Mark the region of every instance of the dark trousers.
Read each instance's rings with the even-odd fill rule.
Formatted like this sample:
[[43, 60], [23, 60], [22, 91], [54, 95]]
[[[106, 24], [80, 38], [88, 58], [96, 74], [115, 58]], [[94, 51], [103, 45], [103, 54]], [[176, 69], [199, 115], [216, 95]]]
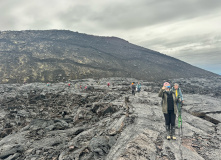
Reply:
[[132, 90], [132, 95], [135, 95], [135, 90]]
[[137, 91], [140, 92], [141, 88], [140, 89], [139, 87]]
[[168, 125], [175, 126], [175, 122], [176, 116], [174, 113], [174, 111], [168, 111], [168, 114], [164, 114], [165, 120], [165, 125]]

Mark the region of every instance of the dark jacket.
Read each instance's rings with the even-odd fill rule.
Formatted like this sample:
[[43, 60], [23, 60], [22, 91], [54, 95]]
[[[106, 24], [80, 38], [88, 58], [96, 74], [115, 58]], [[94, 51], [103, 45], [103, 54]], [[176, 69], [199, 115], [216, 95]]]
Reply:
[[[167, 97], [167, 93], [165, 93], [166, 91], [162, 89], [161, 89], [158, 95], [160, 97], [162, 97], [162, 109], [163, 113], [168, 114], [168, 110]], [[172, 91], [172, 93], [174, 104], [174, 114], [178, 113], [177, 112], [177, 104], [176, 106], [177, 99], [175, 95], [175, 92]]]

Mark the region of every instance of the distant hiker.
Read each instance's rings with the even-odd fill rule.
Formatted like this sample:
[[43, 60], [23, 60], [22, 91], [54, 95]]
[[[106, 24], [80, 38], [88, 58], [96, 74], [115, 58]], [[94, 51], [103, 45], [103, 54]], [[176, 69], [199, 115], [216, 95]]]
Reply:
[[135, 95], [136, 86], [135, 83], [134, 81], [131, 85], [132, 93], [132, 95], [136, 96]]
[[87, 86], [86, 85], [84, 89], [87, 90]]
[[71, 83], [68, 83], [68, 87], [72, 86], [71, 85]]
[[50, 85], [48, 81], [47, 85], [49, 88]]
[[167, 82], [165, 82], [161, 90], [160, 91], [158, 96], [163, 98], [161, 103], [162, 107], [163, 114], [164, 112], [165, 122], [166, 128], [167, 138], [169, 141], [172, 137], [173, 140], [176, 140], [175, 133], [175, 122], [177, 110], [176, 102], [177, 100], [175, 93], [170, 88], [170, 84]]
[[107, 84], [108, 88], [110, 85], [109, 81]]
[[92, 93], [94, 92], [94, 88], [93, 84], [89, 85], [88, 85], [86, 90]]
[[137, 87], [136, 86], [137, 89], [138, 94], [141, 90], [141, 86], [140, 82], [138, 82]]
[[75, 89], [77, 89], [78, 88], [77, 83], [75, 85]]
[[181, 108], [181, 107], [184, 102], [182, 93], [180, 87], [179, 89], [179, 84], [177, 83], [175, 83], [173, 87], [172, 88], [172, 89], [175, 93], [177, 100], [178, 98], [177, 105], [179, 112]]

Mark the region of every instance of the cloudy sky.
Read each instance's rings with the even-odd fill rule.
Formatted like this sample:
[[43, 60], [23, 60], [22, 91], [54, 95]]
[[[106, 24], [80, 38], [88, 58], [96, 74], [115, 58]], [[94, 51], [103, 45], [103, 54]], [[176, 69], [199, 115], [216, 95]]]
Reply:
[[152, 49], [177, 58], [196, 66], [212, 71], [221, 75], [221, 0], [0, 0], [0, 31], [11, 30], [62, 29], [76, 31], [95, 35], [110, 36], [116, 36], [127, 40], [132, 43]]

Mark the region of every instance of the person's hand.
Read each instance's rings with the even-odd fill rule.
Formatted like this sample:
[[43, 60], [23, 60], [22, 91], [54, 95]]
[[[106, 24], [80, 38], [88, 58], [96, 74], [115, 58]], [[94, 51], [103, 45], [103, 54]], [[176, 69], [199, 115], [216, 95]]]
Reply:
[[161, 88], [164, 90], [167, 88], [164, 86]]

